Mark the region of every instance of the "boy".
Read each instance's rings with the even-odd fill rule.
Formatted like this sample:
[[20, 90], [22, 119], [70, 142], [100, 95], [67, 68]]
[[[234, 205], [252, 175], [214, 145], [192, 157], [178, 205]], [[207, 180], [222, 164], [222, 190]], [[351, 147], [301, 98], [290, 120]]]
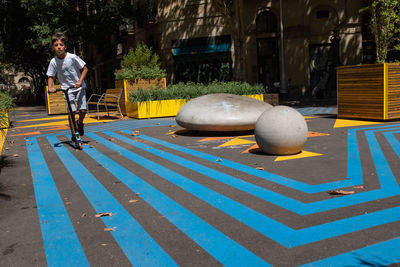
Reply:
[[[88, 71], [86, 64], [80, 57], [74, 54], [66, 52], [67, 46], [67, 36], [61, 32], [57, 32], [51, 37], [52, 47], [55, 52], [56, 56], [50, 61], [47, 72], [48, 80], [48, 90], [52, 93], [56, 91], [54, 87], [54, 77], [56, 73], [58, 79], [61, 84], [61, 89], [65, 90], [72, 87], [74, 87], [68, 91], [72, 112], [79, 111], [79, 118], [77, 122], [79, 135], [84, 135], [84, 126], [83, 121], [86, 114], [87, 105], [86, 100], [86, 85], [84, 79]], [[72, 124], [72, 118], [68, 115], [70, 128], [73, 129]], [[77, 108], [75, 105], [75, 100], [77, 103]], [[74, 134], [72, 138], [73, 139], [75, 138]]]

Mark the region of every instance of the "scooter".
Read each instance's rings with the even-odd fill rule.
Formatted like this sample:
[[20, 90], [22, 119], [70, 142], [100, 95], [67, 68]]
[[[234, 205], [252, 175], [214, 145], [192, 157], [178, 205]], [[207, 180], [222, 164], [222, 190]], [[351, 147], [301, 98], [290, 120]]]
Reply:
[[75, 116], [72, 110], [69, 98], [68, 93], [69, 90], [74, 88], [75, 87], [71, 87], [64, 90], [62, 89], [56, 89], [55, 93], [56, 92], [62, 91], [63, 92], [67, 103], [68, 109], [71, 119], [70, 129], [71, 131], [72, 137], [76, 137], [74, 138], [72, 138], [71, 141], [72, 146], [76, 149], [82, 150], [82, 141], [79, 134], [76, 119], [75, 121]]

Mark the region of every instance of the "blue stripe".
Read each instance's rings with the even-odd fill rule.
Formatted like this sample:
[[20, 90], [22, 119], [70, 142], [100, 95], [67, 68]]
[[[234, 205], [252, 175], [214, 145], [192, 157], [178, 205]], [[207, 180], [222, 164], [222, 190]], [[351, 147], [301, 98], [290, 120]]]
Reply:
[[261, 259], [223, 234], [200, 218], [177, 203], [141, 179], [99, 152], [93, 148], [86, 148], [86, 145], [84, 151], [132, 190], [136, 192], [140, 192], [140, 197], [147, 202], [162, 215], [171, 222], [214, 257], [224, 265], [229, 266], [242, 266], [246, 265], [253, 266], [263, 266], [268, 265]]
[[150, 161], [130, 151], [104, 139], [90, 132], [90, 137], [102, 143], [109, 148], [120, 153], [124, 156], [180, 187], [199, 198], [259, 232], [279, 243], [286, 247], [292, 247], [322, 240], [328, 238], [379, 225], [396, 221], [400, 219], [400, 208], [390, 209], [362, 215], [299, 230], [294, 230], [274, 220], [224, 196], [186, 178], [160, 165]]
[[395, 131], [393, 132], [385, 132], [384, 135], [387, 140], [396, 154], [399, 159], [400, 157], [400, 143], [394, 136], [394, 134], [399, 133], [400, 133], [400, 131]]
[[382, 150], [381, 151], [380, 146], [374, 134], [374, 131], [365, 131], [366, 137], [370, 146], [370, 150], [372, 155], [379, 179], [382, 188], [387, 189], [393, 191], [393, 190], [398, 191], [399, 187], [396, 178], [395, 178], [387, 161]]
[[114, 216], [100, 217], [107, 228], [116, 228], [111, 233], [127, 257], [134, 266], [176, 266], [175, 262], [171, 259], [143, 228], [121, 205], [74, 156], [68, 149], [63, 146], [59, 146], [60, 141], [54, 135], [47, 138], [57, 154], [62, 161], [97, 213], [106, 212], [111, 212]]
[[302, 266], [345, 266], [388, 266], [392, 264], [400, 263], [400, 238], [396, 238], [386, 241], [372, 245], [356, 250], [328, 258], [318, 261], [303, 265]]
[[[117, 134], [107, 131], [105, 133], [115, 138], [163, 158], [181, 165], [192, 170], [229, 185], [239, 190], [243, 191], [279, 206], [301, 215], [306, 215], [334, 209], [378, 199], [390, 196], [396, 195], [400, 192], [395, 188], [390, 187], [385, 190], [375, 190], [361, 193], [354, 195], [349, 195], [338, 198], [329, 199], [306, 204], [261, 187], [252, 184], [215, 170], [190, 161], [175, 155], [157, 149]], [[147, 136], [141, 135], [136, 137], [147, 139]]]
[[[139, 138], [176, 150], [228, 167], [260, 178], [264, 179], [307, 193], [316, 193], [343, 187], [347, 187], [362, 184], [362, 172], [357, 140], [356, 131], [369, 129], [384, 130], [389, 127], [393, 128], [394, 126], [389, 126], [373, 127], [354, 129], [349, 130], [348, 139], [348, 174], [349, 180], [339, 181], [316, 185], [310, 185], [271, 173], [265, 171], [261, 172], [251, 167], [224, 159], [221, 161], [219, 157], [214, 156], [184, 147], [143, 135], [137, 136]], [[121, 132], [130, 133], [126, 129]], [[400, 125], [394, 125], [398, 127]]]
[[47, 263], [48, 266], [89, 266], [87, 259], [73, 227], [53, 179], [42, 154], [36, 138], [31, 138], [26, 142], [29, 161], [33, 183], [39, 218], [42, 234]]

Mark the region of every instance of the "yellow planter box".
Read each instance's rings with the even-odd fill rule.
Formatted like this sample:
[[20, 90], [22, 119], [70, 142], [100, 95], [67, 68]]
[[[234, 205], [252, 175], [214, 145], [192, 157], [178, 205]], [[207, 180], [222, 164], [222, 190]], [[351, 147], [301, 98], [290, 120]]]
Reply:
[[116, 80], [115, 83], [115, 88], [123, 88], [124, 90], [121, 97], [120, 102], [121, 112], [122, 110], [123, 115], [125, 115], [129, 116], [130, 111], [128, 111], [128, 106], [130, 105], [129, 101], [129, 97], [130, 93], [139, 89], [140, 88], [150, 88], [155, 86], [158, 85], [165, 89], [166, 87], [166, 80], [167, 79], [163, 78], [159, 80], [141, 80], [143, 79], [137, 80]]
[[337, 100], [338, 118], [344, 118], [371, 119], [380, 120], [400, 119], [400, 63], [381, 63], [379, 64], [371, 64], [352, 66], [346, 66], [337, 68]]
[[5, 129], [10, 127], [9, 117], [8, 115], [8, 111], [0, 111], [1, 115], [0, 122], [0, 129]]
[[8, 112], [1, 111], [0, 129], [0, 156], [2, 153], [2, 149], [4, 145], [7, 132], [10, 125], [9, 119]]
[[[48, 115], [62, 114], [66, 114], [68, 113], [65, 100], [64, 97], [63, 92], [60, 91], [55, 93], [49, 93], [48, 91], [48, 87], [47, 85], [45, 89], [46, 103], [46, 108]], [[59, 90], [60, 86], [61, 85], [55, 85], [54, 88]]]
[[[170, 100], [164, 100], [148, 101], [138, 102], [132, 103], [134, 102], [128, 102], [127, 107], [127, 116], [129, 117], [141, 119], [147, 118], [170, 117], [176, 116], [181, 107], [186, 103], [186, 99], [172, 99]], [[263, 101], [263, 94], [257, 94], [255, 95], [244, 95], [258, 100]]]

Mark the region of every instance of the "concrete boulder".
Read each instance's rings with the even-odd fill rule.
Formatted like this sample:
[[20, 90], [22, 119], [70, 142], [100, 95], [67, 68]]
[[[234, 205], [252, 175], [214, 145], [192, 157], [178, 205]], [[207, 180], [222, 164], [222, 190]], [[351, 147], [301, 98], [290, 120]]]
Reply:
[[308, 129], [307, 124], [303, 116], [296, 110], [290, 107], [284, 106], [276, 106], [262, 113], [256, 123], [254, 133], [256, 141], [261, 150], [267, 154], [282, 155], [289, 155], [299, 153], [302, 149], [306, 142], [308, 137]]
[[248, 97], [230, 94], [209, 94], [191, 100], [184, 105], [179, 111], [176, 117], [176, 121], [180, 126], [189, 130], [204, 131], [240, 131], [253, 130], [257, 119], [264, 111], [272, 107], [270, 104]]

